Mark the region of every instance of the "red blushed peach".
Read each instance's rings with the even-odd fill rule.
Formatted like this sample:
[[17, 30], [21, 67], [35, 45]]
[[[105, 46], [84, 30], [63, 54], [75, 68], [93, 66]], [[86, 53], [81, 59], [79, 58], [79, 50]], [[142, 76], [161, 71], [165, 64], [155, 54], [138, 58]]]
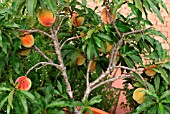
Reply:
[[21, 40], [21, 45], [28, 48], [33, 46], [34, 44], [34, 37], [30, 34], [26, 32], [22, 35], [21, 34], [20, 42]]
[[27, 79], [27, 76], [20, 76], [20, 78], [19, 76], [15, 82], [16, 86], [16, 88], [19, 90], [23, 90], [28, 91], [31, 87], [31, 81], [28, 77]]
[[38, 14], [37, 17], [38, 17], [38, 21], [43, 25], [46, 26], [50, 26], [54, 23], [56, 18], [51, 11], [47, 9], [45, 10], [41, 9]]
[[74, 26], [78, 27], [83, 25], [84, 23], [84, 17], [78, 17], [78, 13], [74, 12], [73, 11], [72, 18], [72, 22]]

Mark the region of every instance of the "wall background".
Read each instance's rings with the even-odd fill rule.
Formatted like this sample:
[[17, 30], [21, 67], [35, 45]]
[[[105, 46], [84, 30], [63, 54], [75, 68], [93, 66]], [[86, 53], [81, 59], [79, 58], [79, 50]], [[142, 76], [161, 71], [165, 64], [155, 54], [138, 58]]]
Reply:
[[[153, 24], [153, 27], [157, 29], [157, 30], [162, 32], [168, 39], [168, 42], [167, 42], [162, 38], [157, 36], [153, 37], [158, 40], [162, 43], [164, 49], [168, 49], [169, 51], [169, 55], [170, 53], [170, 12], [169, 13], [169, 14], [166, 13], [164, 9], [161, 8], [161, 13], [164, 20], [164, 24], [161, 23], [155, 14], [150, 13], [149, 18]], [[87, 6], [93, 9], [97, 6], [100, 8], [97, 11], [97, 13], [101, 14], [100, 13], [102, 9], [102, 7], [100, 3], [98, 2], [102, 0], [87, 0]], [[120, 103], [122, 102], [126, 102], [125, 96], [122, 93], [123, 93], [122, 91], [120, 98], [119, 99], [119, 104], [117, 108], [116, 114], [125, 114], [126, 111], [128, 111], [128, 109], [121, 109]], [[125, 16], [129, 14], [130, 10], [131, 9], [126, 6], [128, 5], [124, 5], [119, 9], [119, 13], [120, 12]], [[117, 81], [113, 83], [114, 88], [115, 87], [122, 88], [122, 85], [123, 81], [121, 80], [117, 80]], [[170, 11], [170, 5], [170, 0], [163, 0], [167, 7], [169, 11]], [[120, 72], [119, 73], [118, 71], [117, 76], [120, 76]]]

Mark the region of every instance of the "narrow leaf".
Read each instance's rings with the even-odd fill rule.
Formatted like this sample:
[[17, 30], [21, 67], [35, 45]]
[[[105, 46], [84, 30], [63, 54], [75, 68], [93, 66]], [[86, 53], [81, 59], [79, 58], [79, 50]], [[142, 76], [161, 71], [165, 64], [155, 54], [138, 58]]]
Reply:
[[15, 91], [15, 89], [14, 87], [10, 93], [9, 92], [8, 98], [8, 102], [12, 109], [13, 109], [13, 103], [12, 105], [13, 100], [13, 96]]
[[1, 109], [6, 101], [7, 101], [8, 97], [7, 95], [6, 97], [1, 100], [0, 103], [0, 111]]
[[157, 8], [153, 3], [151, 0], [147, 0], [150, 6], [153, 10], [155, 14], [157, 14], [158, 17], [163, 24], [164, 22], [164, 21], [159, 10]]

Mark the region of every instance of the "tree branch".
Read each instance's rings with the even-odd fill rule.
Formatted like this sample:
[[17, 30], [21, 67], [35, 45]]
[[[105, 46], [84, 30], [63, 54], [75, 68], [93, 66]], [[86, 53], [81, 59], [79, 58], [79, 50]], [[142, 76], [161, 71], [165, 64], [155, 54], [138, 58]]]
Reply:
[[51, 38], [51, 35], [44, 31], [36, 29], [29, 30], [17, 29], [19, 30], [15, 30], [18, 31], [23, 32], [34, 33], [34, 32], [43, 34], [48, 37]]
[[36, 51], [42, 55], [48, 62], [53, 63], [53, 61], [48, 57], [35, 45], [33, 47], [35, 51]]
[[71, 40], [77, 39], [83, 37], [81, 36], [74, 36], [76, 37], [71, 37], [64, 41], [60, 47], [60, 51], [62, 49], [66, 42], [67, 42]]
[[93, 87], [92, 86], [91, 91], [97, 88], [98, 88], [98, 87], [110, 82], [113, 82], [119, 79], [130, 78], [135, 76], [131, 75], [127, 75], [125, 76], [120, 76], [112, 78], [109, 79], [99, 83]]
[[39, 65], [44, 65], [42, 66], [50, 65], [54, 66], [59, 69], [61, 69], [59, 65], [57, 64], [46, 62], [40, 62], [38, 63], [33, 66], [27, 71], [25, 75], [27, 76], [29, 73], [31, 71], [36, 67]]
[[86, 86], [88, 89], [89, 85], [89, 79], [90, 69], [92, 62], [92, 60], [89, 61], [91, 62], [89, 62], [87, 71], [86, 78]]
[[[54, 35], [55, 37], [58, 33], [63, 22], [63, 20], [67, 17], [65, 16], [64, 16], [59, 24], [57, 30], [53, 33], [55, 33]], [[54, 30], [55, 30], [55, 29], [54, 28]]]
[[141, 30], [137, 30], [129, 32], [123, 34], [122, 37], [124, 37], [130, 34], [134, 34], [146, 31], [147, 30], [154, 28], [155, 27], [149, 27]]

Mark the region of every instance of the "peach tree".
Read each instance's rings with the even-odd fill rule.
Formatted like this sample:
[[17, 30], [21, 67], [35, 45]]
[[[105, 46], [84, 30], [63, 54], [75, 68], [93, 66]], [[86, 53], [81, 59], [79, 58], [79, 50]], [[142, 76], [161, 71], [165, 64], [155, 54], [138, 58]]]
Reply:
[[[87, 112], [92, 113], [89, 107], [95, 106], [107, 111], [113, 104], [116, 100], [117, 90], [113, 91], [111, 86], [113, 82], [119, 79], [126, 79], [125, 85], [126, 95], [129, 102], [128, 106], [131, 108], [133, 113], [168, 113], [170, 100], [169, 99], [169, 87], [170, 79], [168, 75], [170, 69], [168, 59], [168, 51], [164, 49], [159, 41], [153, 38], [155, 35], [161, 37], [166, 41], [168, 40], [163, 34], [155, 29], [148, 18], [148, 13], [155, 13], [161, 22], [165, 23], [160, 13], [160, 8], [163, 8], [168, 14], [168, 10], [162, 0], [152, 1], [154, 0], [106, 0], [100, 1], [103, 7], [100, 13], [96, 13], [98, 8], [97, 6], [92, 9], [87, 7], [87, 0], [80, 1], [72, 0], [48, 0], [44, 1], [40, 0], [2, 0], [0, 4], [0, 81], [0, 113], [25, 114], [31, 113], [36, 114], [61, 114], [70, 113], [81, 114]], [[125, 3], [131, 10], [127, 16], [122, 15], [119, 10]], [[121, 69], [121, 76], [116, 76], [117, 69]], [[126, 85], [130, 83], [135, 88], [129, 89]], [[145, 64], [145, 59], [150, 60], [150, 64]], [[110, 107], [105, 108], [105, 104]], [[101, 101], [102, 103], [98, 105]]]

